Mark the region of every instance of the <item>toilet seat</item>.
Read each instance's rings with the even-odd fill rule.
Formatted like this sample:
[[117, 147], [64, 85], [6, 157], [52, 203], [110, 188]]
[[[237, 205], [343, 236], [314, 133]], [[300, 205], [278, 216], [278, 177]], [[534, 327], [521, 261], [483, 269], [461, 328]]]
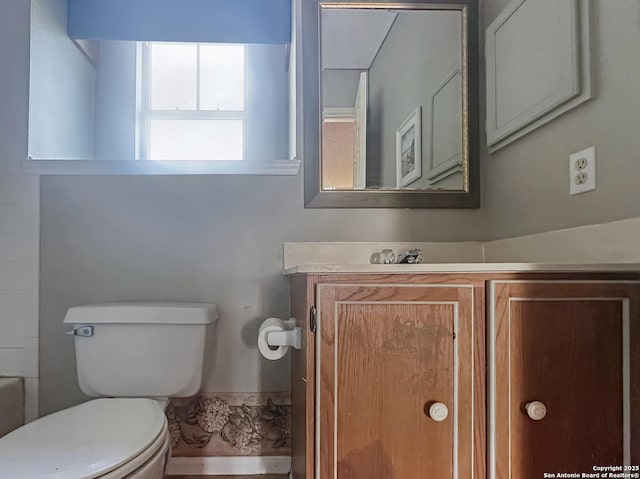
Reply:
[[120, 479], [133, 472], [158, 455], [158, 451], [168, 450], [167, 422], [164, 413], [156, 401], [148, 399], [111, 398], [93, 400], [41, 418], [22, 427], [0, 439], [0, 477], [28, 479]]
[[159, 436], [150, 447], [137, 456], [133, 458], [122, 466], [104, 475], [99, 476], [97, 479], [158, 479], [164, 477], [164, 471], [167, 457], [170, 451], [170, 439], [168, 433], [168, 429], [165, 423], [164, 433]]

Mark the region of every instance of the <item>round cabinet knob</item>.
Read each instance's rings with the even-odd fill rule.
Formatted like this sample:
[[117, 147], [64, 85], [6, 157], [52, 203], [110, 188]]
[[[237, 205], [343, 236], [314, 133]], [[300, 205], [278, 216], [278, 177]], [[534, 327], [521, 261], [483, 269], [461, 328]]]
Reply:
[[546, 416], [547, 410], [546, 406], [542, 402], [538, 401], [533, 401], [526, 404], [525, 408], [530, 418], [537, 421], [542, 420]]
[[442, 403], [436, 402], [431, 405], [428, 410], [429, 415], [431, 419], [437, 422], [444, 421], [448, 416], [449, 411], [447, 406]]

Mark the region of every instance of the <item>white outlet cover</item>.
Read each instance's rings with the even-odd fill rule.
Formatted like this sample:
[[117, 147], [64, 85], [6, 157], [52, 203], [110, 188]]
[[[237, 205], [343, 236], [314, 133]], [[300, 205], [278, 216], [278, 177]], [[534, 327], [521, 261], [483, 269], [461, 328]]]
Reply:
[[[591, 191], [596, 189], [596, 150], [594, 146], [588, 148], [575, 153], [571, 154], [569, 158], [569, 179], [570, 195], [575, 195]], [[581, 173], [586, 173], [587, 177], [586, 181], [582, 184], [576, 184], [576, 177]], [[578, 167], [578, 160], [582, 159], [586, 159], [586, 166], [582, 169]]]

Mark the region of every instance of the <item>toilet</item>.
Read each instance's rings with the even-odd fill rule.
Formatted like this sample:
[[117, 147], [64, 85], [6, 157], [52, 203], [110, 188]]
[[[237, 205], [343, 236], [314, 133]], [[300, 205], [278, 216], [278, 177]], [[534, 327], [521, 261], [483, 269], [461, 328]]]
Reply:
[[192, 303], [111, 303], [70, 308], [63, 323], [71, 324], [73, 329], [66, 333], [74, 337], [78, 380], [82, 392], [97, 399], [47, 415], [19, 428], [0, 439], [0, 478], [14, 479], [162, 479], [170, 451], [170, 441], [164, 409], [170, 397], [188, 397], [197, 393], [202, 385], [206, 339], [211, 330], [210, 325], [219, 318], [214, 304]]

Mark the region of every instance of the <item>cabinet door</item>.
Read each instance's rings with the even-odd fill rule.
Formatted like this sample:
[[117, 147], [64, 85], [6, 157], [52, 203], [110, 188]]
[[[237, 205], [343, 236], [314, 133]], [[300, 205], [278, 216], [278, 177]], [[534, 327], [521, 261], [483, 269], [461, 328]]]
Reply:
[[[474, 344], [474, 293], [471, 285], [341, 285], [321, 284], [317, 288], [319, 329], [316, 337], [317, 393], [316, 406], [317, 460], [316, 479], [375, 479], [472, 478], [474, 463], [474, 433], [484, 429], [483, 404], [474, 412], [474, 381], [484, 373], [484, 349]], [[448, 409], [448, 416], [439, 422], [429, 417], [429, 407], [435, 403], [443, 403]], [[476, 308], [482, 308], [482, 301], [476, 300]], [[483, 435], [477, 440], [480, 445], [484, 440]]]
[[[489, 470], [491, 479], [536, 479], [544, 477], [544, 473], [594, 473], [594, 466], [638, 464], [638, 381], [636, 372], [632, 380], [631, 370], [638, 365], [638, 348], [630, 343], [630, 338], [638, 335], [638, 285], [633, 283], [581, 282], [492, 282], [489, 289], [492, 308], [489, 317]], [[540, 401], [546, 408], [529, 412], [526, 407], [534, 401]]]

